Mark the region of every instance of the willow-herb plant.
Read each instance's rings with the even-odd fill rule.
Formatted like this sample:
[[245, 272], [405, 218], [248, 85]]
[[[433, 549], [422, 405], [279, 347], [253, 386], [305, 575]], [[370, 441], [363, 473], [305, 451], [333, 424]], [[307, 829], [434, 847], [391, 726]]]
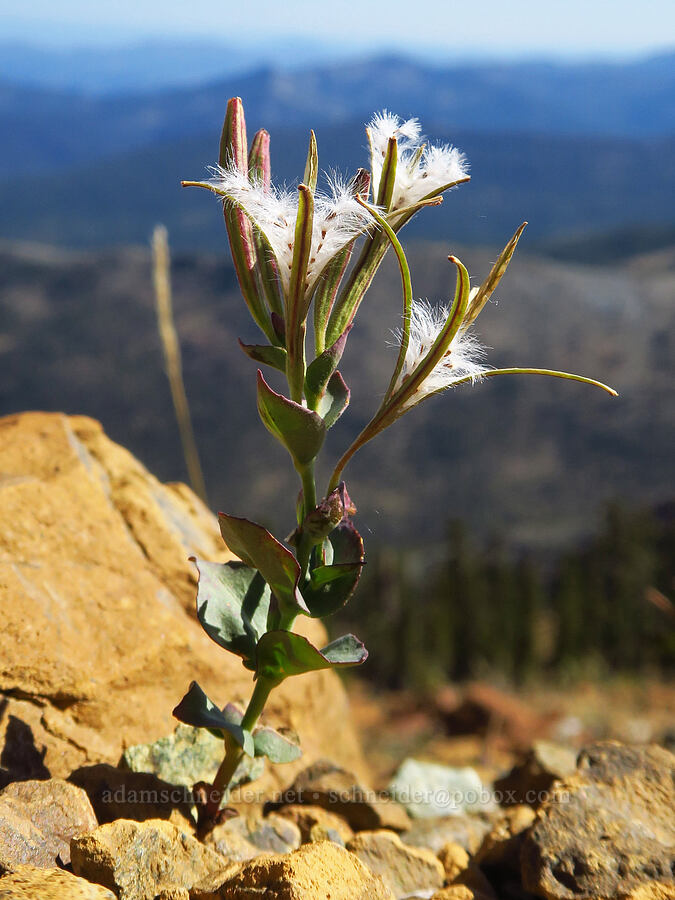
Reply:
[[[252, 360], [284, 373], [289, 389], [281, 394], [271, 388], [259, 368], [257, 375], [257, 409], [264, 425], [287, 450], [303, 485], [296, 508], [297, 525], [291, 536], [282, 542], [259, 524], [223, 513], [218, 518], [223, 539], [240, 561], [221, 564], [198, 560], [197, 614], [204, 631], [221, 647], [241, 657], [243, 665], [253, 673], [254, 687], [245, 711], [230, 703], [222, 709], [194, 682], [173, 713], [180, 721], [208, 730], [224, 740], [224, 758], [212, 785], [195, 785], [201, 827], [208, 829], [218, 818], [221, 804], [244, 757], [265, 756], [275, 763], [294, 761], [302, 753], [294, 739], [257, 723], [270, 693], [288, 677], [316, 670], [360, 665], [368, 657], [364, 644], [350, 633], [319, 649], [293, 630], [298, 615], [324, 619], [339, 610], [354, 593], [364, 562], [363, 542], [351, 519], [355, 511], [341, 475], [355, 452], [418, 403], [448, 388], [504, 374], [540, 374], [589, 383], [615, 395], [612, 389], [590, 378], [544, 369], [487, 367], [472, 326], [505, 273], [526, 224], [519, 227], [480, 286], [471, 289], [468, 272], [457, 257], [447, 257], [456, 269], [456, 293], [449, 307], [414, 300], [409, 267], [396, 233], [422, 208], [442, 203], [442, 194], [469, 180], [465, 158], [455, 147], [424, 145], [417, 120], [402, 121], [386, 112], [375, 116], [366, 129], [370, 147], [370, 172], [360, 169], [349, 182], [330, 176], [327, 193], [317, 192], [318, 164], [316, 139], [312, 131], [303, 179], [294, 192], [271, 185], [269, 135], [264, 129], [255, 134], [249, 152], [242, 101], [236, 97], [229, 101], [221, 139], [219, 161], [210, 180], [182, 183], [206, 188], [222, 200], [227, 233], [243, 298], [266, 343], [239, 345]], [[377, 412], [338, 460], [325, 490], [317, 496], [314, 467], [329, 429], [347, 408], [351, 394], [338, 368], [356, 313], [389, 246], [397, 257], [402, 282], [403, 310], [394, 370]], [[308, 363], [306, 340], [310, 312], [314, 347]], [[350, 268], [356, 243], [361, 239], [362, 249]]]

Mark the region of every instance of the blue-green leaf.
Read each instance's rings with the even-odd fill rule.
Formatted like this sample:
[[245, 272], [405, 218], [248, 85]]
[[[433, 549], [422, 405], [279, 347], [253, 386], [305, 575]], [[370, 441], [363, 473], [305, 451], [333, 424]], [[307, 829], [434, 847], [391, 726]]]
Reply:
[[345, 605], [353, 593], [358, 582], [364, 561], [364, 550], [362, 538], [350, 520], [346, 517], [330, 534], [329, 539], [332, 549], [332, 559], [331, 564], [319, 566], [311, 571], [309, 581], [303, 585], [303, 595], [312, 617], [322, 618], [332, 614]]
[[337, 370], [330, 378], [326, 387], [324, 396], [320, 402], [318, 410], [319, 414], [322, 418], [326, 428], [330, 428], [342, 414], [348, 406], [350, 398], [350, 390]]
[[315, 458], [322, 446], [326, 432], [326, 426], [322, 418], [314, 412], [272, 390], [266, 383], [261, 371], [258, 369], [258, 410], [264, 425], [287, 449], [297, 464], [305, 465]]
[[220, 646], [242, 657], [247, 668], [255, 669], [255, 649], [260, 636], [265, 631], [270, 601], [270, 591], [263, 578], [254, 568], [238, 562], [216, 563], [199, 560], [194, 560], [199, 572], [197, 599], [197, 615], [202, 626], [210, 638]]
[[294, 761], [301, 757], [302, 751], [297, 742], [269, 727], [259, 727], [253, 732], [253, 737], [256, 756], [266, 756], [272, 763], [286, 763]]
[[194, 680], [190, 685], [187, 693], [173, 711], [174, 717], [188, 725], [205, 728], [217, 736], [222, 737], [227, 733], [233, 737], [237, 743], [249, 756], [253, 756], [255, 751], [253, 738], [250, 732], [246, 731], [238, 724], [231, 721], [208, 697], [198, 684]]
[[362, 664], [368, 658], [368, 652], [362, 642], [352, 634], [347, 634], [337, 639], [322, 649], [321, 654], [335, 666], [352, 666]]
[[247, 356], [257, 362], [265, 364], [284, 372], [286, 368], [287, 351], [281, 347], [266, 345], [248, 345], [239, 340], [240, 347]]
[[318, 355], [308, 367], [305, 377], [305, 392], [308, 403], [311, 407], [315, 406], [317, 401], [322, 397], [331, 377], [336, 370], [342, 357], [348, 336], [353, 325], [349, 325], [335, 343]]
[[326, 649], [327, 653], [316, 648], [304, 636], [286, 631], [272, 631], [265, 634], [259, 642], [257, 650], [257, 676], [279, 683], [289, 676], [339, 666], [349, 666], [359, 664], [367, 659], [367, 652], [362, 643], [351, 634], [332, 642]]
[[249, 566], [258, 570], [277, 600], [281, 611], [291, 613], [307, 613], [308, 610], [298, 587], [300, 568], [294, 556], [262, 526], [245, 519], [219, 513], [220, 532], [231, 551]]

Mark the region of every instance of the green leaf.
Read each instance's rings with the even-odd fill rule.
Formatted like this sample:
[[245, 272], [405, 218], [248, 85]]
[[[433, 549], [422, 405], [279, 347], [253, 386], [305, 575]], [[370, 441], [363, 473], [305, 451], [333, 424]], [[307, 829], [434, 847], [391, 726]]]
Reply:
[[301, 183], [298, 187], [298, 210], [294, 235], [293, 254], [289, 288], [289, 312], [288, 316], [289, 332], [297, 331], [300, 325], [305, 319], [307, 311], [306, 286], [307, 270], [311, 249], [314, 215], [314, 202], [312, 192], [308, 186]]
[[464, 322], [469, 300], [470, 282], [468, 272], [459, 259], [453, 256], [447, 258], [457, 267], [457, 278], [455, 294], [452, 306], [446, 322], [428, 352], [407, 380], [392, 394], [387, 397], [388, 408], [393, 411], [396, 417], [400, 417], [406, 409], [406, 401], [415, 396], [419, 387], [425, 380], [444, 356], [452, 341]]
[[255, 751], [253, 737], [251, 733], [242, 729], [238, 723], [232, 723], [208, 697], [198, 684], [194, 680], [190, 685], [187, 693], [173, 711], [173, 716], [183, 723], [193, 726], [205, 728], [219, 737], [224, 737], [226, 732], [233, 737], [237, 743], [249, 756], [253, 756]]
[[310, 407], [315, 408], [318, 401], [323, 395], [331, 377], [336, 370], [342, 357], [348, 336], [353, 326], [349, 325], [335, 343], [321, 353], [308, 367], [305, 377], [305, 394]]
[[350, 520], [346, 517], [331, 534], [329, 539], [333, 552], [332, 564], [319, 566], [311, 571], [309, 581], [303, 585], [303, 595], [312, 617], [322, 618], [332, 614], [345, 605], [353, 593], [359, 580], [364, 561], [364, 553], [363, 540]]
[[289, 451], [296, 464], [304, 465], [312, 461], [318, 453], [324, 441], [326, 429], [323, 419], [314, 412], [272, 390], [265, 381], [262, 372], [258, 369], [258, 411], [265, 426]]
[[498, 285], [506, 270], [515, 251], [520, 238], [528, 223], [524, 221], [514, 234], [500, 255], [486, 278], [470, 302], [465, 318], [467, 324], [473, 323]]
[[358, 564], [332, 564], [319, 566], [313, 569], [310, 574], [310, 584], [313, 589], [321, 588], [343, 578], [347, 572], [351, 572], [362, 567]]
[[302, 756], [302, 750], [296, 742], [269, 727], [256, 728], [253, 734], [253, 738], [256, 756], [266, 756], [272, 763], [284, 763], [293, 762]]
[[318, 355], [325, 349], [325, 338], [328, 321], [339, 287], [352, 255], [355, 241], [351, 241], [326, 264], [320, 275], [314, 295], [314, 319], [315, 347]]
[[219, 513], [219, 521], [221, 533], [230, 550], [249, 566], [258, 570], [277, 600], [282, 611], [286, 613], [309, 612], [298, 588], [300, 569], [295, 557], [263, 527], [245, 519]]
[[376, 200], [376, 205], [381, 208], [389, 211], [391, 204], [395, 185], [398, 157], [398, 147], [396, 138], [393, 137], [389, 139], [386, 153], [382, 165], [380, 179], [378, 187], [378, 194]]
[[401, 341], [396, 365], [385, 395], [385, 400], [390, 396], [403, 368], [408, 348], [409, 342], [412, 302], [412, 288], [410, 270], [405, 253], [392, 228], [374, 207], [359, 199], [360, 203], [375, 219], [391, 244], [397, 257], [402, 283], [403, 307]]
[[340, 373], [336, 371], [329, 380], [323, 397], [320, 402], [318, 411], [325, 425], [325, 428], [330, 428], [342, 414], [348, 406], [350, 398], [350, 390], [345, 383]]
[[197, 595], [197, 614], [202, 627], [210, 638], [221, 647], [242, 657], [247, 668], [255, 669], [255, 648], [260, 635], [265, 632], [270, 600], [270, 592], [261, 575], [253, 568], [240, 562], [216, 563], [199, 560], [194, 560], [199, 572], [199, 579]]
[[252, 345], [244, 344], [239, 338], [239, 344], [244, 353], [252, 359], [257, 362], [265, 364], [277, 369], [285, 373], [286, 367], [287, 354], [286, 350], [280, 347], [264, 345]]
[[286, 631], [271, 631], [262, 636], [258, 644], [257, 653], [257, 676], [279, 683], [289, 676], [340, 666], [360, 665], [367, 657], [367, 652], [360, 641], [351, 635], [344, 636], [325, 648], [331, 655], [326, 655], [301, 635]]
[[308, 186], [312, 193], [315, 194], [318, 176], [318, 153], [315, 133], [311, 129], [310, 135], [308, 151], [303, 179], [303, 183]]

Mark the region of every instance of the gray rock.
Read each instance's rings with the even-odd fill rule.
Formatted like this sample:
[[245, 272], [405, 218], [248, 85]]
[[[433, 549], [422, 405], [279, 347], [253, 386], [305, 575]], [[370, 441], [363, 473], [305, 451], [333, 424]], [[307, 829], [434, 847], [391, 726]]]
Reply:
[[220, 826], [223, 831], [228, 831], [239, 835], [260, 851], [264, 851], [276, 853], [286, 853], [296, 849], [301, 845], [302, 841], [300, 828], [292, 821], [275, 813], [271, 813], [263, 818], [250, 818], [243, 816], [230, 819]]
[[408, 758], [400, 766], [389, 785], [388, 790], [392, 797], [402, 804], [413, 818], [420, 818], [444, 816], [467, 812], [488, 811], [495, 806], [491, 791], [485, 787], [476, 771], [469, 767], [450, 767]]
[[577, 773], [559, 783], [548, 800], [541, 806], [536, 823], [525, 837], [521, 852], [522, 880], [526, 889], [548, 900], [595, 897], [615, 897], [658, 882], [672, 883], [675, 859], [675, 756], [657, 745], [629, 746], [614, 742], [601, 742], [586, 748], [580, 755]]
[[467, 815], [457, 815], [415, 820], [410, 829], [401, 835], [403, 842], [411, 846], [425, 847], [437, 854], [445, 845], [451, 842], [459, 845], [470, 854], [474, 854], [478, 849], [484, 837], [491, 829], [491, 823], [479, 816]]

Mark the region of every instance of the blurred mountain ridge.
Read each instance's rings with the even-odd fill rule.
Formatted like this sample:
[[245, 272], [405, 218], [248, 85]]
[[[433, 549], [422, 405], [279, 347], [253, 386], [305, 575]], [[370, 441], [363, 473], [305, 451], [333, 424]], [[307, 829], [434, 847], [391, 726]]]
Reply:
[[[365, 121], [376, 111], [386, 107], [403, 116], [418, 116], [429, 133], [463, 131], [602, 136], [633, 139], [675, 134], [675, 53], [624, 63], [505, 62], [450, 66], [432, 65], [393, 55], [285, 71], [269, 67], [246, 73], [231, 73], [222, 79], [146, 93], [141, 90], [105, 97], [12, 82], [0, 69], [0, 128], [6, 136], [0, 155], [0, 169], [5, 175], [53, 170], [169, 141], [214, 132], [220, 127], [227, 97], [239, 94], [245, 100], [249, 125], [254, 128], [315, 128], [360, 119]], [[172, 54], [162, 61], [167, 67]]]
[[[532, 365], [559, 368], [599, 378], [620, 390], [617, 400], [587, 386], [541, 378], [507, 377], [457, 389], [424, 403], [357, 455], [347, 473], [351, 494], [359, 508], [359, 526], [370, 542], [439, 540], [451, 518], [462, 518], [477, 534], [499, 533], [512, 545], [532, 548], [564, 546], [588, 531], [601, 504], [614, 497], [649, 504], [672, 494], [674, 336], [675, 245], [610, 267], [565, 264], [528, 255], [527, 233], [495, 299], [483, 312], [477, 326], [492, 365]], [[141, 248], [76, 251], [32, 245], [0, 244], [0, 415], [31, 408], [90, 414], [102, 420], [112, 437], [130, 447], [162, 480], [186, 477], [154, 320], [149, 253]], [[266, 434], [255, 413], [255, 365], [239, 351], [236, 338], [251, 342], [258, 338], [240, 297], [228, 256], [175, 252], [173, 270], [176, 320], [183, 347], [185, 378], [213, 507], [255, 518], [282, 534], [291, 529], [292, 505], [279, 498], [295, 496], [297, 485], [284, 451]], [[400, 321], [400, 278], [395, 264], [388, 258], [360, 312], [340, 369], [352, 389], [352, 405], [328, 436], [327, 456], [334, 461], [373, 412], [393, 366], [391, 331]], [[415, 295], [446, 303], [454, 288], [447, 244], [407, 242]], [[488, 249], [452, 246], [476, 281], [484, 276], [500, 247]]]

